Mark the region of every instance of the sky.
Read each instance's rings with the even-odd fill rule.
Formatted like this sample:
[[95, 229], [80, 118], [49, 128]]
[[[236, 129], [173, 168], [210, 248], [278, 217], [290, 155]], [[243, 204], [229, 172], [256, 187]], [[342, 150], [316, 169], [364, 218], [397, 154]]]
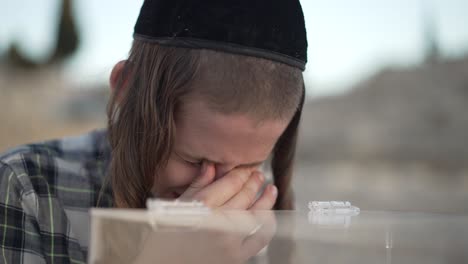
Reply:
[[[345, 91], [357, 82], [388, 66], [410, 67], [423, 61], [425, 50], [425, 22], [428, 17], [433, 17], [433, 29], [443, 57], [450, 58], [468, 55], [468, 0], [301, 0], [305, 15], [309, 47], [307, 68], [304, 74], [310, 95], [326, 95]], [[82, 38], [79, 50], [65, 65], [64, 73], [77, 82], [101, 82], [107, 79], [113, 64], [126, 58], [131, 44], [134, 24], [143, 0], [74, 0], [74, 11]], [[54, 42], [59, 4], [60, 0], [0, 0], [0, 53], [4, 52], [12, 42], [16, 42], [24, 54], [36, 60], [45, 59], [51, 51]]]

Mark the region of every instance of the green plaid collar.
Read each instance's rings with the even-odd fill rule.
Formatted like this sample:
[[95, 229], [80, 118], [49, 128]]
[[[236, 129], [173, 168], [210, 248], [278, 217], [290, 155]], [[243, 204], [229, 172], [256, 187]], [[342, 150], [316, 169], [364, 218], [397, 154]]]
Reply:
[[[0, 263], [86, 263], [87, 254], [89, 222], [88, 209], [97, 205], [99, 195], [110, 159], [110, 150], [105, 130], [96, 130], [84, 135], [20, 146], [0, 155], [0, 212], [1, 252]], [[107, 187], [103, 191], [98, 207], [112, 207], [111, 189]]]

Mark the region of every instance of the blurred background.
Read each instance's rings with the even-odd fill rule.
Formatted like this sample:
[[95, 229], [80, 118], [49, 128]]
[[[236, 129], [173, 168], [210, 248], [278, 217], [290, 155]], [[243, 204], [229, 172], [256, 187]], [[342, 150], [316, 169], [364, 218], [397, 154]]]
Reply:
[[[394, 210], [457, 213], [468, 213], [468, 0], [330, 0], [326, 1], [302, 0], [307, 25], [309, 45], [309, 62], [304, 74], [308, 91], [302, 126], [294, 184], [298, 209], [306, 209], [308, 200], [348, 200], [365, 210]], [[83, 133], [106, 125], [105, 109], [109, 90], [107, 81], [113, 65], [127, 56], [132, 40], [133, 27], [142, 1], [114, 0], [41, 0], [0, 0], [0, 153], [19, 144]]]

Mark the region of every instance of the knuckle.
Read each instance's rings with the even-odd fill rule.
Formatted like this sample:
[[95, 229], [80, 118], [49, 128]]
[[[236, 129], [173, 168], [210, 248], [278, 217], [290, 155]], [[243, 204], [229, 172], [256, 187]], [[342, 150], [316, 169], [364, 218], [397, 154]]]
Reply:
[[253, 173], [252, 171], [252, 175], [255, 175], [258, 180], [258, 181], [262, 182], [264, 178], [264, 174], [262, 172], [258, 171], [254, 171]]
[[248, 170], [243, 168], [239, 168], [232, 171], [230, 172], [234, 175], [236, 175], [236, 177], [241, 179], [244, 182], [248, 181], [249, 177], [251, 174], [252, 173]]
[[253, 201], [256, 198], [257, 194], [257, 189], [253, 187], [247, 187], [245, 191], [244, 190], [244, 195], [249, 201]]
[[256, 173], [253, 178], [254, 178], [256, 184], [256, 188], [258, 189], [262, 186], [263, 182], [263, 177], [261, 173]]
[[258, 175], [252, 175], [252, 176], [248, 185], [247, 185], [249, 189], [256, 194], [260, 189], [261, 188], [263, 183], [261, 177], [260, 179]]
[[240, 190], [243, 186], [245, 182], [243, 178], [239, 177], [239, 175], [233, 174], [232, 174], [230, 178], [230, 181], [234, 187], [235, 188], [238, 190]]

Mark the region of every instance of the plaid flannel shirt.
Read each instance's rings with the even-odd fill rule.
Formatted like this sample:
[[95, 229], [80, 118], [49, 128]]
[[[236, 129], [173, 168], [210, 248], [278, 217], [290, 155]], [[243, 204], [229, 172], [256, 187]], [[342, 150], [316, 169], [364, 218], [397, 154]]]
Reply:
[[[96, 206], [103, 179], [106, 173], [110, 152], [105, 130], [100, 130], [76, 137], [67, 138], [22, 146], [11, 150], [0, 156], [0, 234], [1, 252], [0, 263], [28, 264], [33, 263], [86, 263], [89, 238], [89, 221], [88, 208]], [[110, 189], [106, 187], [99, 203], [100, 207], [112, 207], [112, 198]]]

